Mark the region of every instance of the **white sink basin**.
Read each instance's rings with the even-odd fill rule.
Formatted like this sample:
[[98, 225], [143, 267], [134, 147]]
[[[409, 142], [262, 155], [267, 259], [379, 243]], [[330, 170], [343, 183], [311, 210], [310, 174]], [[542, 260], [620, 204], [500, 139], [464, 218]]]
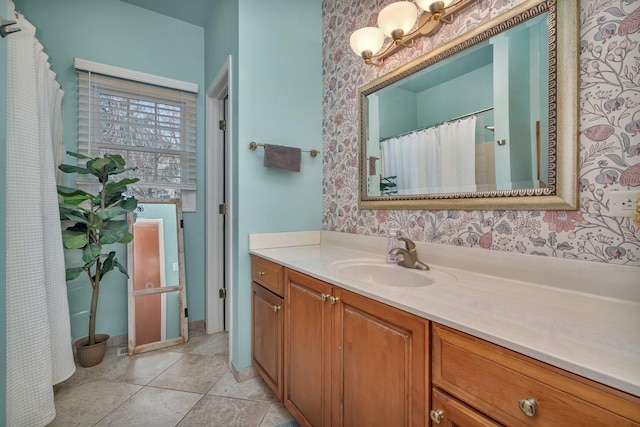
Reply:
[[458, 280], [453, 274], [437, 269], [438, 268], [425, 271], [407, 268], [394, 264], [388, 264], [381, 260], [375, 259], [351, 259], [342, 261], [336, 261], [329, 264], [328, 269], [333, 272], [356, 281], [392, 287], [422, 287], [430, 285], [438, 281], [445, 281], [449, 282]]

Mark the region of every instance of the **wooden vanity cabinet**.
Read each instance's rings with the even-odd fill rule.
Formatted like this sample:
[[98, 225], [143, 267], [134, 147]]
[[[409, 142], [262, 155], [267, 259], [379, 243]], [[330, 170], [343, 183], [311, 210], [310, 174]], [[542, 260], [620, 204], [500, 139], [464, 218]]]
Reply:
[[[480, 339], [444, 326], [432, 324], [432, 383], [436, 392], [443, 391], [445, 395], [454, 396], [461, 404], [470, 406], [500, 423], [511, 426], [636, 426], [640, 425], [640, 398], [618, 391]], [[432, 411], [442, 411], [446, 417], [446, 410], [438, 407], [438, 399], [433, 400]]]
[[459, 331], [435, 323], [274, 263], [252, 255], [252, 358], [257, 371], [301, 426], [438, 426], [485, 427], [502, 425], [511, 426], [601, 426], [640, 426], [640, 397], [619, 391]]
[[285, 405], [301, 425], [322, 426], [424, 426], [428, 424], [429, 324], [427, 320], [285, 268]]
[[283, 275], [284, 267], [252, 255], [252, 358], [254, 366], [259, 374], [279, 399], [283, 399], [283, 330], [284, 322]]

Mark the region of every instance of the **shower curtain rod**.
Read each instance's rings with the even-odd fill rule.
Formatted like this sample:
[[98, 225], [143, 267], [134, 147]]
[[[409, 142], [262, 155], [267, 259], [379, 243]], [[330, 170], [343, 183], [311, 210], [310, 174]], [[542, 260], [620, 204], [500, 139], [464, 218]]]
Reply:
[[434, 124], [424, 127], [403, 133], [396, 135], [388, 137], [380, 138], [380, 142], [393, 138], [398, 137], [405, 136], [410, 134], [416, 132], [433, 127], [442, 125], [443, 124], [452, 122], [479, 114], [489, 111], [493, 110], [495, 107], [489, 107], [469, 113], [453, 118], [443, 122]]

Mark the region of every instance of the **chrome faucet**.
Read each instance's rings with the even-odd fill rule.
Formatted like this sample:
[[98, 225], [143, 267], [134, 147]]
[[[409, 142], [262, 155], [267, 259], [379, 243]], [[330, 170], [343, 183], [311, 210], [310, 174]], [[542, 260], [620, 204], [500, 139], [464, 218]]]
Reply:
[[399, 237], [398, 240], [405, 242], [406, 248], [395, 248], [389, 251], [389, 254], [396, 255], [403, 255], [403, 260], [399, 261], [398, 265], [408, 268], [423, 270], [428, 270], [431, 268], [429, 266], [418, 259], [416, 247], [415, 243], [411, 240], [403, 237]]

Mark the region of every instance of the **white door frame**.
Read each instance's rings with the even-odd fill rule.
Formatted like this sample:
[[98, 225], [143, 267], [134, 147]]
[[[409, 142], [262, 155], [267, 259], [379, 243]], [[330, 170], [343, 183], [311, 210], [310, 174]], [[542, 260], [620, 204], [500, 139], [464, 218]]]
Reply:
[[[232, 308], [232, 244], [232, 184], [231, 180], [232, 172], [231, 152], [232, 130], [231, 116], [232, 106], [231, 86], [232, 88], [231, 57], [230, 55], [207, 90], [206, 99], [206, 179], [207, 185], [206, 204], [207, 208], [206, 221], [206, 264], [206, 325], [207, 333], [215, 333], [223, 330], [224, 300], [220, 299], [218, 294], [224, 271], [227, 293], [227, 318], [231, 320]], [[227, 147], [226, 154], [224, 148], [223, 134], [219, 129], [219, 122], [224, 116], [224, 97], [228, 97], [227, 106], [227, 126], [226, 131]], [[223, 200], [224, 192], [226, 192], [227, 213], [224, 219], [218, 212], [218, 206]], [[233, 333], [230, 322], [226, 322], [230, 340]], [[226, 247], [223, 247], [223, 231], [226, 235]], [[220, 185], [224, 177], [225, 188]], [[223, 253], [226, 261], [223, 266]], [[222, 170], [227, 170], [224, 176]]]

